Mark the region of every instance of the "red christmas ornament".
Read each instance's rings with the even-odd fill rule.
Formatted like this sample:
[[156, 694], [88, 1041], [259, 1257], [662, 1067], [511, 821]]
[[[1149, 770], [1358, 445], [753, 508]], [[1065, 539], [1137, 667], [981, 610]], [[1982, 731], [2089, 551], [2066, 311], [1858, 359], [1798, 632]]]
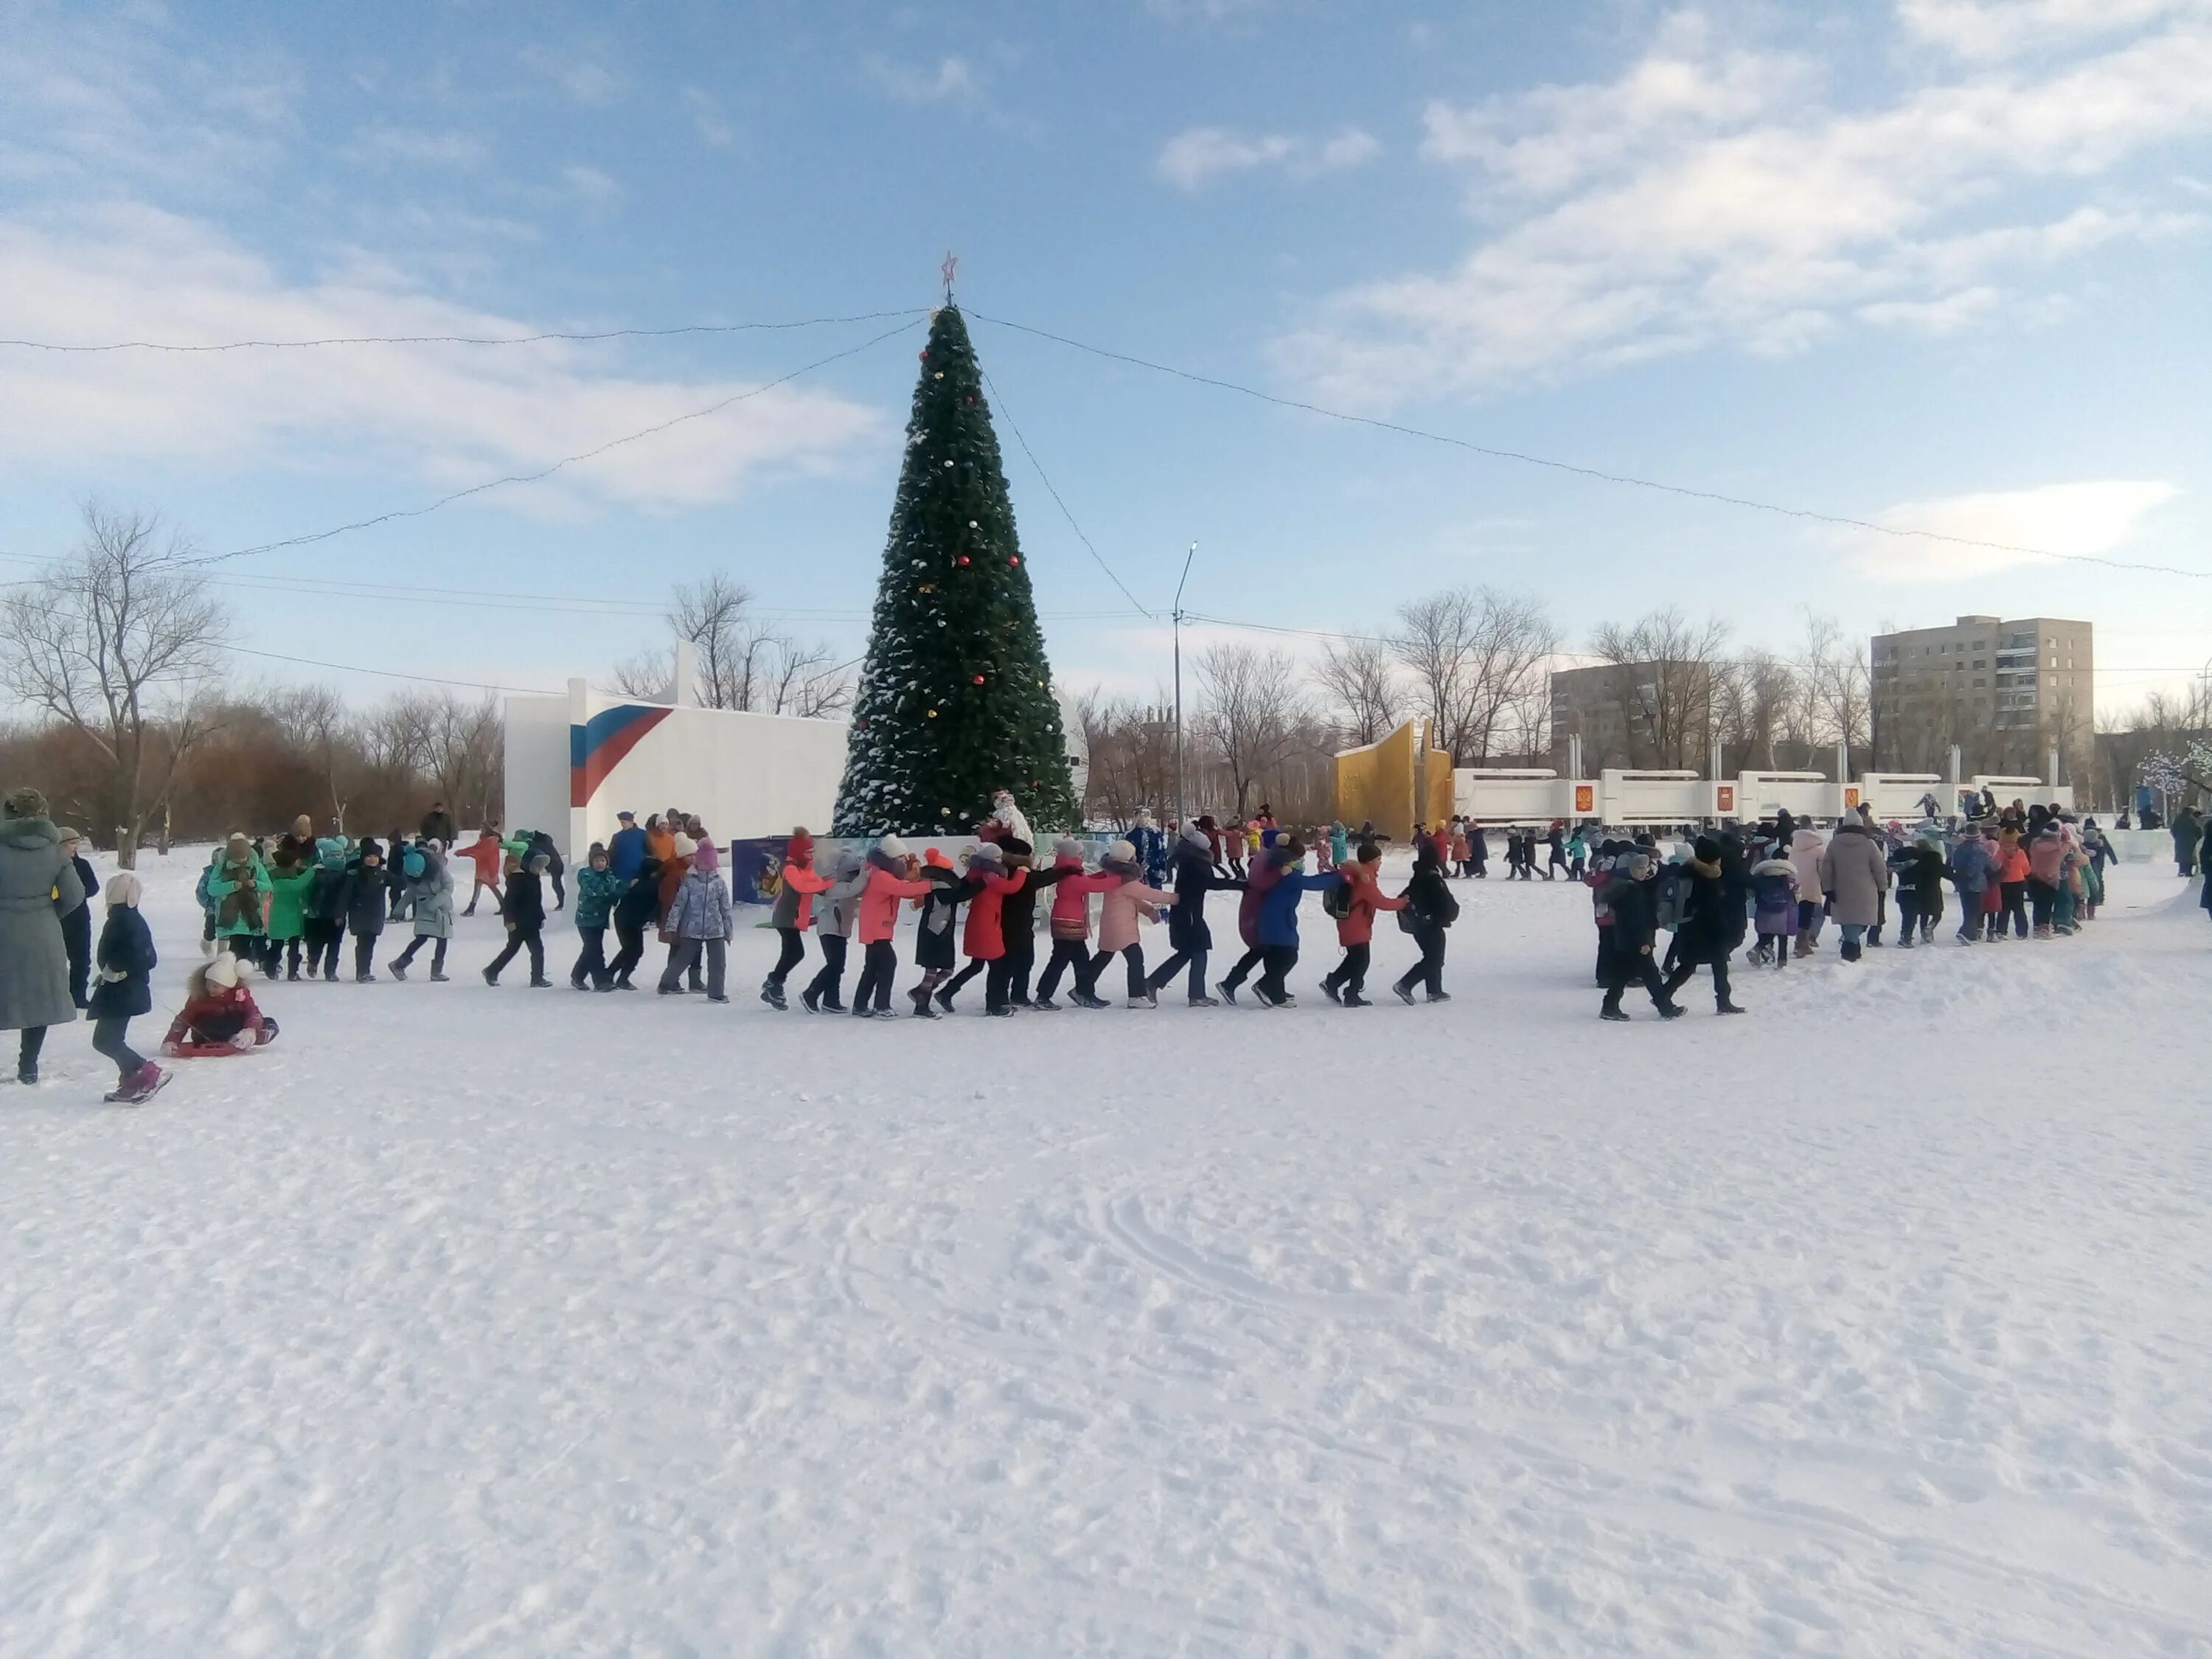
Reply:
[[968, 556], [960, 556], [957, 562], [959, 567], [968, 567], [971, 561]]
[[1008, 562], [1012, 566], [1018, 566], [1021, 562], [1019, 555], [1010, 556]]
[[973, 683], [976, 685], [980, 686], [986, 684], [986, 676], [978, 674], [973, 677]]

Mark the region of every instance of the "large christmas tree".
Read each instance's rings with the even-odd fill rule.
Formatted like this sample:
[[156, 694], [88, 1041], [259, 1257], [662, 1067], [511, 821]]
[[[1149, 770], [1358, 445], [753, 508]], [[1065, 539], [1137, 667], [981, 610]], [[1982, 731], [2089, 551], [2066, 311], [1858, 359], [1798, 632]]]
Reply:
[[837, 836], [964, 834], [989, 812], [994, 790], [1009, 788], [1037, 831], [1073, 827], [1077, 821], [1063, 728], [977, 362], [960, 312], [949, 303], [934, 314], [916, 391], [833, 830]]

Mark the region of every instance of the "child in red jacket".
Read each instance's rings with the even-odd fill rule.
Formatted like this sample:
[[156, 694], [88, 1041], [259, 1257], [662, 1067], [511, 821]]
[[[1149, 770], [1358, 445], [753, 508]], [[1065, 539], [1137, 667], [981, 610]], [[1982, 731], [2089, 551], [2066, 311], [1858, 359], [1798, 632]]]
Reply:
[[187, 1000], [163, 1041], [162, 1053], [173, 1058], [246, 1052], [275, 1040], [277, 1024], [260, 1012], [249, 990], [240, 980], [235, 957], [224, 954], [195, 969], [187, 981]]
[[[1353, 862], [1344, 867], [1345, 884], [1338, 905], [1337, 927], [1339, 942], [1346, 950], [1342, 961], [1322, 981], [1322, 988], [1332, 1001], [1348, 1007], [1371, 1006], [1361, 994], [1370, 960], [1374, 916], [1377, 910], [1401, 910], [1408, 902], [1404, 896], [1388, 896], [1378, 888], [1380, 848], [1371, 842], [1362, 844]], [[1433, 854], [1433, 845], [1424, 837], [1421, 842], [1425, 852]]]

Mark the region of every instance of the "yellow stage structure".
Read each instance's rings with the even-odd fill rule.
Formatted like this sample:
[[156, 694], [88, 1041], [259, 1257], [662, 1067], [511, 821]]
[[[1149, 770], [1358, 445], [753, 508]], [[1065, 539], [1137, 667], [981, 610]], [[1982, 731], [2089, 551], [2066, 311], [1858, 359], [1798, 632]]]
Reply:
[[[1416, 766], [1420, 750], [1419, 721], [1408, 721], [1374, 744], [1339, 752], [1335, 757], [1336, 817], [1355, 833], [1364, 823], [1370, 822], [1380, 833], [1401, 844], [1410, 840], [1417, 815]], [[1450, 775], [1446, 767], [1446, 798], [1449, 801]]]

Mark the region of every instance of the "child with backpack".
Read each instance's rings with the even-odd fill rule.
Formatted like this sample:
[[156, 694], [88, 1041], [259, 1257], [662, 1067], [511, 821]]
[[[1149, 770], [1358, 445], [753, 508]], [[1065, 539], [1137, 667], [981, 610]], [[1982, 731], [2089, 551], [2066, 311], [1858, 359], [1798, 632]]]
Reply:
[[132, 871], [120, 871], [106, 884], [107, 916], [93, 958], [100, 978], [89, 994], [88, 1012], [94, 1022], [93, 1048], [117, 1064], [118, 1074], [118, 1088], [105, 1097], [110, 1103], [138, 1104], [151, 1097], [168, 1079], [166, 1072], [128, 1047], [127, 1032], [131, 1018], [151, 1012], [150, 974], [159, 963], [150, 932], [137, 908], [143, 892], [139, 877]]
[[1447, 884], [1447, 866], [1431, 852], [1426, 851], [1416, 855], [1413, 874], [1401, 899], [1400, 925], [1411, 932], [1420, 951], [1420, 959], [1392, 985], [1393, 993], [1409, 1006], [1413, 1003], [1413, 988], [1416, 981], [1425, 984], [1427, 1002], [1435, 1003], [1450, 1000], [1441, 984], [1447, 929], [1459, 918], [1459, 907]]
[[[1323, 994], [1342, 1007], [1371, 1006], [1363, 996], [1365, 973], [1370, 963], [1374, 917], [1377, 910], [1399, 911], [1409, 903], [1405, 896], [1390, 897], [1380, 891], [1378, 877], [1381, 850], [1373, 842], [1362, 844], [1353, 862], [1340, 872], [1341, 884], [1324, 894], [1322, 909], [1336, 921], [1338, 939], [1345, 952], [1341, 962], [1320, 982]], [[1437, 865], [1433, 843], [1426, 837], [1416, 837], [1416, 864]]]

